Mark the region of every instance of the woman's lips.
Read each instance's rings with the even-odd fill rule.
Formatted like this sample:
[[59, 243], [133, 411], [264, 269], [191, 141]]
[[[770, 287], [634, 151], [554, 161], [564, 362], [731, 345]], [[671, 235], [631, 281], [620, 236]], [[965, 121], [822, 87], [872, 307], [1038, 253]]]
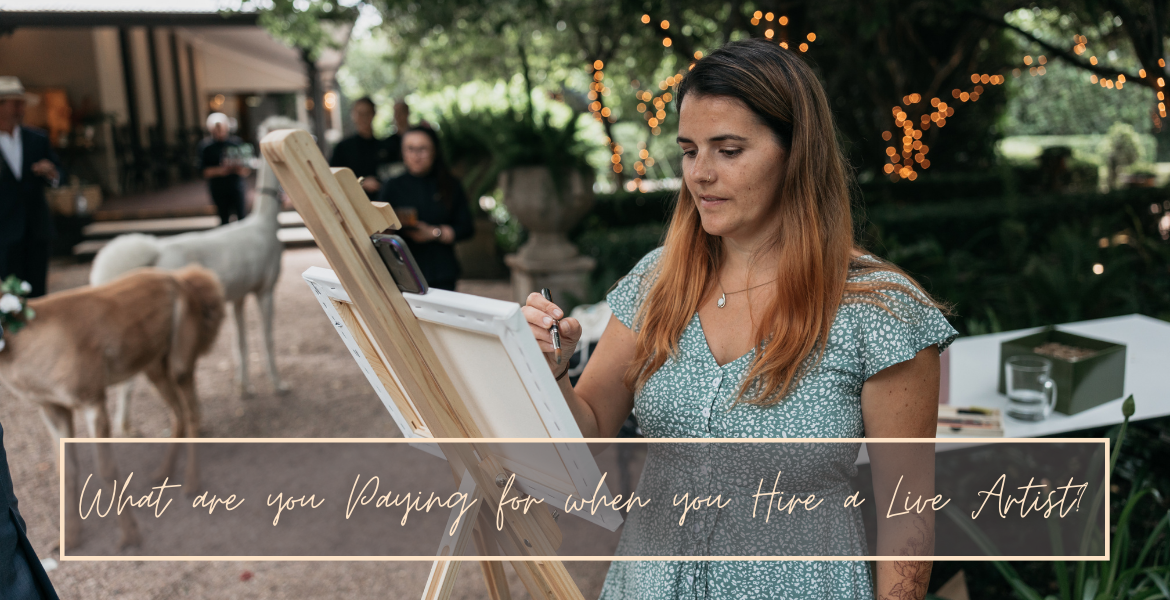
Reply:
[[713, 207], [718, 206], [728, 201], [727, 197], [725, 198], [707, 195], [701, 195], [699, 196], [702, 207]]

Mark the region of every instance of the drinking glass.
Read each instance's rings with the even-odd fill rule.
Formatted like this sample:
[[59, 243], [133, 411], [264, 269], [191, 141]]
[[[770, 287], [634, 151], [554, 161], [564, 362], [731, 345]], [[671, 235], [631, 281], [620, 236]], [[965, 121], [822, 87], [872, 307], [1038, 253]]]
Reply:
[[1008, 399], [1006, 413], [1013, 418], [1028, 421], [1040, 421], [1046, 419], [1054, 409], [1057, 397], [1056, 383], [1051, 379], [1052, 362], [1048, 359], [1036, 356], [1019, 355], [1009, 358], [1005, 364], [1006, 391]]
[[418, 222], [417, 209], [413, 207], [404, 207], [396, 209], [396, 213], [401, 223], [403, 228], [414, 227]]

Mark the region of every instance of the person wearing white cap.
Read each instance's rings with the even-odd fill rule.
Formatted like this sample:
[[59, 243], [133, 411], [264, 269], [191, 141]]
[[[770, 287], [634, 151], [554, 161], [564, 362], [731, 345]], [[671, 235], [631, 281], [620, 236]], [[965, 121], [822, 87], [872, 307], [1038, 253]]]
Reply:
[[201, 143], [199, 153], [203, 177], [208, 181], [209, 190], [221, 220], [221, 224], [227, 224], [234, 213], [239, 221], [246, 215], [243, 179], [251, 173], [249, 168], [231, 157], [243, 143], [239, 138], [230, 135], [231, 119], [223, 113], [216, 112], [209, 115], [206, 122], [210, 136]]
[[45, 198], [45, 186], [57, 186], [61, 178], [60, 162], [53, 150], [47, 136], [43, 131], [22, 127], [26, 100], [24, 89], [18, 77], [0, 76], [0, 168], [0, 280], [12, 274], [32, 284], [31, 298], [45, 294], [52, 226], [50, 214]]

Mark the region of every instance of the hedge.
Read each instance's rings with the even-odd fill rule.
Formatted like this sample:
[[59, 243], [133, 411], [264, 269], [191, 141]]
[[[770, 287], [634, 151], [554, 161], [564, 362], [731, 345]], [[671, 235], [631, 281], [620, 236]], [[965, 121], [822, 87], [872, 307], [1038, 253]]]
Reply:
[[[855, 212], [859, 240], [870, 250], [893, 261], [919, 280], [930, 293], [954, 306], [952, 321], [960, 331], [971, 334], [1134, 313], [1170, 319], [1170, 243], [1163, 239], [1157, 225], [1170, 201], [1170, 191], [1152, 188], [1117, 191], [1109, 194], [1054, 194], [1039, 196], [1008, 195], [899, 205], [883, 200], [859, 205]], [[571, 236], [583, 252], [599, 259], [587, 301], [600, 300], [611, 285], [660, 242], [675, 193], [598, 195], [595, 210]], [[1101, 265], [1104, 273], [1094, 274], [1094, 265]]]

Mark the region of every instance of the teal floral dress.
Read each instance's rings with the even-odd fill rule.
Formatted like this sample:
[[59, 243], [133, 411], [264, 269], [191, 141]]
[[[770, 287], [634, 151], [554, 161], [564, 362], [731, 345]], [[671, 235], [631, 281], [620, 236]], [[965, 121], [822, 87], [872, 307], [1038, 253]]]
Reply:
[[[768, 407], [732, 403], [755, 355], [755, 349], [721, 367], [712, 356], [697, 313], [680, 336], [678, 357], [668, 359], [635, 396], [634, 411], [644, 436], [655, 438], [860, 438], [865, 436], [860, 399], [862, 384], [876, 372], [914, 357], [922, 349], [936, 344], [940, 352], [959, 335], [937, 309], [924, 306], [899, 292], [887, 291], [895, 300], [890, 306], [898, 318], [871, 304], [845, 301], [837, 312], [821, 362], [790, 390], [781, 403]], [[873, 599], [872, 580], [867, 561], [746, 561], [612, 561], [601, 595], [603, 600], [700, 598]], [[717, 534], [719, 514], [708, 512], [675, 533], [643, 525], [636, 510], [628, 515], [617, 555], [646, 556], [639, 548], [649, 536], [690, 536], [698, 555], [717, 556], [738, 555], [716, 549], [710, 542]], [[646, 255], [606, 298], [615, 317], [634, 330], [634, 317], [651, 284], [651, 275], [663, 249], [659, 248]], [[844, 493], [854, 473], [859, 444], [836, 444], [835, 450], [818, 454], [822, 481], [833, 480], [831, 495]], [[865, 554], [865, 533], [859, 513], [848, 514], [834, 529], [831, 552], [803, 552], [809, 556]], [[652, 496], [656, 482], [649, 458], [638, 488], [639, 496]], [[850, 280], [885, 280], [910, 285], [905, 277], [883, 270]], [[715, 477], [699, 469], [694, 471], [697, 485]], [[675, 541], [658, 540], [658, 546], [674, 547]]]

